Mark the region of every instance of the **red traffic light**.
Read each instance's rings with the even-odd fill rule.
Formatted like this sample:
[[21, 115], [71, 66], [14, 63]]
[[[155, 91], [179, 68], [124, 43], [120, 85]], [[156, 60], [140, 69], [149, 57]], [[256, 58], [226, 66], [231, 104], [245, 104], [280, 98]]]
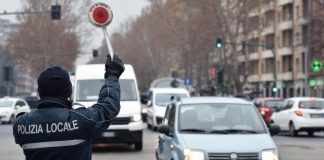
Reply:
[[98, 27], [104, 27], [108, 26], [111, 22], [113, 18], [113, 14], [111, 9], [107, 4], [100, 2], [93, 4], [89, 9], [88, 15], [89, 19], [90, 22], [94, 25]]
[[216, 76], [217, 71], [216, 67], [212, 67], [211, 74], [214, 79]]

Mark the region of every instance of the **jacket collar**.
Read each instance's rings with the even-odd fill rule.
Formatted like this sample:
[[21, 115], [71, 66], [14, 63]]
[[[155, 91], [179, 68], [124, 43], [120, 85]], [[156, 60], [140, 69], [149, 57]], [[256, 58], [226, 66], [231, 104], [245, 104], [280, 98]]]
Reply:
[[37, 105], [37, 109], [52, 108], [68, 108], [68, 107], [67, 103], [62, 100], [61, 100], [57, 98], [45, 97], [47, 98], [41, 98], [38, 103]]

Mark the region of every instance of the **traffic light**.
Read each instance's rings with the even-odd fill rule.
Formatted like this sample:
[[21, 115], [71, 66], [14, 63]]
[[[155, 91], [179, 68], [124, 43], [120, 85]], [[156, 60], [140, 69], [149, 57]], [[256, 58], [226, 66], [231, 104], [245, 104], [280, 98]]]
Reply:
[[217, 71], [216, 67], [212, 67], [211, 72], [211, 74], [212, 78], [216, 78]]
[[222, 48], [223, 44], [222, 41], [223, 40], [219, 38], [217, 39], [216, 40], [216, 45], [215, 43], [216, 48]]
[[94, 49], [96, 50], [93, 50], [93, 55], [94, 59], [96, 57], [98, 57], [98, 50]]
[[276, 87], [272, 87], [272, 91], [273, 93], [277, 93], [278, 92], [278, 88]]
[[224, 70], [222, 69], [218, 71], [217, 74], [217, 83], [219, 84], [223, 84], [224, 78]]
[[317, 59], [313, 60], [311, 64], [312, 66], [311, 67], [313, 72], [320, 72], [321, 71], [323, 67], [323, 63], [319, 60], [315, 60]]
[[61, 18], [61, 6], [59, 5], [52, 5], [51, 8], [51, 18], [54, 20], [60, 20]]
[[176, 71], [172, 71], [171, 75], [173, 79], [174, 77], [174, 79], [178, 78], [178, 72]]

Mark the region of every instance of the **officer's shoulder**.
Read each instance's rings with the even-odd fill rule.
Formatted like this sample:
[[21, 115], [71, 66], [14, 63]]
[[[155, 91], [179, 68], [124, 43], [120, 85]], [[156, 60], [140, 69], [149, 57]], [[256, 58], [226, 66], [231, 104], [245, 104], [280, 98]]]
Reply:
[[25, 112], [21, 112], [17, 114], [16, 117], [15, 122], [14, 120], [14, 125], [17, 124], [21, 123], [21, 121], [22, 123], [24, 118], [25, 120], [25, 117], [30, 113]]
[[21, 112], [16, 115], [16, 119], [17, 119], [23, 116], [24, 115], [28, 113], [26, 112]]

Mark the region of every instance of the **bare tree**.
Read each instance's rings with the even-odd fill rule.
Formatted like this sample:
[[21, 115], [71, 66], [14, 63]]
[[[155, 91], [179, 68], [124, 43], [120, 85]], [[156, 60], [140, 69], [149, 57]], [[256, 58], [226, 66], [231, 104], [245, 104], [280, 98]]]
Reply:
[[[37, 76], [38, 72], [48, 65], [53, 64], [59, 65], [67, 69], [73, 69], [74, 62], [80, 47], [80, 36], [76, 33], [77, 27], [80, 22], [81, 17], [75, 14], [74, 5], [76, 2], [64, 0], [65, 1], [60, 1], [62, 6], [62, 11], [61, 20], [57, 21], [51, 20], [49, 13], [24, 15], [19, 17], [21, 25], [17, 32], [8, 40], [7, 53], [10, 57], [21, 64], [31, 68], [33, 76]], [[53, 4], [54, 0], [52, 1], [26, 0], [24, 11], [46, 11], [50, 10], [50, 6]]]

